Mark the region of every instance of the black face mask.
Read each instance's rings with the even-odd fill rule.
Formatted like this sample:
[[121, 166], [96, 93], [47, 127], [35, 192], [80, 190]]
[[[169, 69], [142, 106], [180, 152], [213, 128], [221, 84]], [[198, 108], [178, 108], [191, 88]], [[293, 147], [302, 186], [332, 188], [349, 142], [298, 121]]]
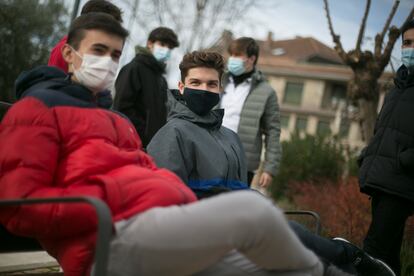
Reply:
[[219, 103], [220, 97], [218, 93], [210, 92], [205, 90], [193, 89], [185, 87], [183, 93], [183, 97], [185, 101], [188, 108], [195, 113], [201, 116], [206, 115], [213, 107]]

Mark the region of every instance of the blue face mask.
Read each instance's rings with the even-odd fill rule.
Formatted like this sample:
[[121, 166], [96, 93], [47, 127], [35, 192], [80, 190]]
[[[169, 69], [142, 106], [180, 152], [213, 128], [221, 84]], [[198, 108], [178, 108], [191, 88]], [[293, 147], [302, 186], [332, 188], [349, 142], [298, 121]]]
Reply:
[[414, 66], [414, 48], [403, 48], [401, 54], [401, 60], [404, 65], [408, 68], [413, 68]]
[[235, 57], [229, 57], [228, 61], [227, 66], [228, 71], [235, 76], [238, 76], [244, 73], [245, 71], [245, 63], [243, 59]]
[[157, 60], [161, 62], [165, 62], [170, 59], [171, 55], [171, 50], [167, 47], [163, 47], [158, 45], [154, 45], [153, 52], [153, 54], [156, 59]]

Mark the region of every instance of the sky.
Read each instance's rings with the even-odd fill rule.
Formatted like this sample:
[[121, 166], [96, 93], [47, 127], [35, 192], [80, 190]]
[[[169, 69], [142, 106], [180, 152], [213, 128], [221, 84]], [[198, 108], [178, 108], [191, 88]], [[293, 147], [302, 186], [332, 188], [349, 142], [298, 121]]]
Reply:
[[[322, 0], [267, 0], [270, 4], [266, 10], [255, 8], [251, 9], [247, 15], [245, 20], [233, 26], [226, 26], [225, 28], [231, 30], [235, 37], [250, 36], [256, 39], [266, 39], [268, 32], [272, 31], [274, 40], [289, 39], [297, 36], [312, 37], [331, 47], [334, 46], [329, 30]], [[341, 36], [341, 41], [345, 51], [354, 48], [365, 7], [366, 0], [329, 0], [329, 4], [334, 31]], [[393, 4], [394, 0], [372, 0], [370, 13], [368, 18], [363, 49], [373, 49], [375, 33], [381, 32]], [[133, 30], [130, 42], [125, 45], [124, 56], [121, 61], [121, 65], [130, 61], [134, 55], [134, 44], [145, 43], [146, 35], [136, 34]], [[414, 5], [414, 0], [401, 0], [391, 25], [400, 26]], [[178, 70], [173, 69], [178, 67], [177, 61], [181, 58], [182, 52], [175, 50], [173, 54], [173, 61], [169, 65], [169, 84], [175, 87], [178, 77]], [[400, 66], [400, 55], [401, 39], [397, 39], [391, 59], [395, 67]], [[124, 9], [124, 25], [128, 25], [128, 10], [125, 10], [127, 0], [112, 0], [113, 3]], [[81, 0], [81, 6], [87, 1]], [[189, 16], [185, 11], [182, 16]], [[70, 0], [68, 6], [73, 4]]]
[[[296, 36], [312, 36], [327, 45], [333, 47], [334, 45], [329, 31], [322, 0], [300, 0], [290, 1], [282, 0], [273, 13], [271, 12], [274, 16], [267, 15], [265, 28], [273, 32], [273, 39], [285, 39], [292, 38]], [[361, 0], [350, 0], [346, 1], [338, 0], [329, 0], [330, 10], [334, 31], [341, 36], [341, 41], [345, 50], [349, 50], [355, 47], [357, 37], [365, 7], [365, 1]], [[367, 37], [363, 46], [366, 49], [373, 49], [373, 41], [368, 38], [374, 38], [376, 33], [381, 32], [393, 4], [394, 0], [373, 0], [368, 18], [365, 36]], [[399, 8], [393, 19], [392, 25], [400, 26], [414, 5], [414, 0], [401, 0]], [[396, 59], [395, 61], [399, 64], [401, 41], [400, 38], [395, 45], [393, 55]], [[259, 30], [255, 32], [259, 38], [265, 38], [268, 32]], [[256, 16], [259, 15], [258, 11], [254, 11]]]

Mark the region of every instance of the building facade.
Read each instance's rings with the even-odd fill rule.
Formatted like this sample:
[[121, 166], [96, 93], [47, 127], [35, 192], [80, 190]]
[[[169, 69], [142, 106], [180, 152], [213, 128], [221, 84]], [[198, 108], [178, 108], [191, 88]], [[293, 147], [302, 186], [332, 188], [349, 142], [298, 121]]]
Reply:
[[[280, 106], [282, 131], [281, 140], [288, 140], [295, 131], [304, 134], [336, 135], [342, 143], [352, 148], [362, 148], [366, 142], [362, 138], [357, 117], [357, 109], [347, 101], [347, 83], [353, 74], [350, 68], [344, 65], [335, 50], [310, 37], [297, 37], [293, 39], [274, 41], [270, 32], [266, 41], [258, 41], [261, 49], [257, 67], [267, 76], [269, 82], [277, 92]], [[381, 87], [385, 87], [392, 79], [392, 73], [385, 73], [380, 80]], [[385, 90], [380, 93], [379, 107], [381, 106]]]

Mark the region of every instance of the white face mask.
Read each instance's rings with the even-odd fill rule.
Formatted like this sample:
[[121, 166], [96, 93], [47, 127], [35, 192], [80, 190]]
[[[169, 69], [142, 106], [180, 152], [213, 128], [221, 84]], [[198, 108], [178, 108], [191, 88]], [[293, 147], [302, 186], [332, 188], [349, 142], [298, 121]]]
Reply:
[[167, 47], [160, 46], [158, 45], [154, 45], [153, 52], [154, 57], [159, 61], [164, 63], [168, 61], [170, 59], [171, 55], [171, 50]]
[[74, 50], [77, 55], [82, 59], [82, 63], [79, 69], [74, 68], [73, 63], [72, 66], [74, 75], [79, 82], [81, 84], [85, 86], [95, 93], [107, 90], [112, 87], [114, 83], [119, 63], [113, 61], [111, 57], [105, 56], [103, 57], [94, 55], [86, 54], [82, 57]]

